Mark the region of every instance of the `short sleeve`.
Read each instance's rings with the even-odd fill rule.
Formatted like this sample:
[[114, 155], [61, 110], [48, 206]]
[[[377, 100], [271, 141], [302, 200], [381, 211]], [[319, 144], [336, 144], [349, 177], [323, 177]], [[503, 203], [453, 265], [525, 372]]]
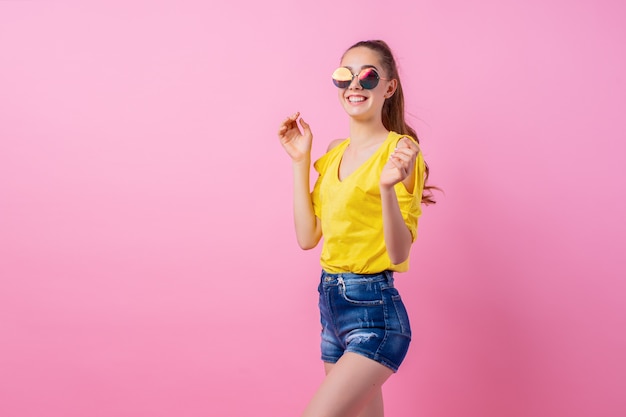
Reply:
[[418, 219], [421, 214], [421, 205], [424, 186], [425, 170], [425, 164], [422, 153], [420, 150], [416, 159], [415, 169], [413, 171], [415, 188], [412, 193], [408, 192], [402, 182], [399, 183], [394, 186], [398, 200], [399, 206], [405, 223], [411, 234], [413, 242], [417, 237], [417, 231]]
[[318, 174], [311, 196], [315, 216], [321, 219], [321, 200], [320, 191], [322, 180], [328, 166], [328, 153], [319, 159], [314, 163], [314, 168]]

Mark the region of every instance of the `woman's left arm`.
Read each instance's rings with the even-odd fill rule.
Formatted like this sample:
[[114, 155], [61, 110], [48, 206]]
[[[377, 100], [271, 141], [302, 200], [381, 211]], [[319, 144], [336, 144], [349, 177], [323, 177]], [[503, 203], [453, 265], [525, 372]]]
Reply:
[[400, 264], [408, 258], [413, 240], [412, 234], [407, 227], [401, 212], [394, 186], [401, 181], [408, 192], [413, 193], [416, 188], [414, 173], [419, 148], [413, 140], [405, 137], [398, 142], [397, 147], [391, 155], [381, 174], [380, 187], [383, 221], [384, 237], [387, 251], [392, 264]]

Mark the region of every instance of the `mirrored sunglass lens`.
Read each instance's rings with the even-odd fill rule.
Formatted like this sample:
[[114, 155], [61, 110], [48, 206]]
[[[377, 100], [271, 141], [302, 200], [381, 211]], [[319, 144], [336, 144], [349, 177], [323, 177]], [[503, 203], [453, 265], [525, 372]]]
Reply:
[[342, 81], [334, 79], [333, 78], [333, 83], [334, 83], [336, 87], [344, 89], [345, 88], [349, 87], [351, 81]]
[[372, 68], [369, 68], [362, 71], [359, 75], [359, 80], [362, 87], [366, 89], [372, 89], [376, 87], [379, 81], [379, 77], [376, 71]]
[[344, 67], [340, 67], [335, 70], [332, 75], [333, 83], [339, 88], [347, 88], [350, 84], [353, 78], [352, 73], [348, 69]]

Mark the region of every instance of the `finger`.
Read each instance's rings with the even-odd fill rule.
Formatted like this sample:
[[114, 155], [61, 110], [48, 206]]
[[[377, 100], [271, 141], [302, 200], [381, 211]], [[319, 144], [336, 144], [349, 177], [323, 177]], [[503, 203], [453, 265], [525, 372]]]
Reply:
[[297, 112], [292, 115], [287, 117], [283, 122], [283, 124], [287, 124], [295, 122], [295, 121], [299, 116], [300, 112]]
[[410, 142], [412, 142], [407, 136], [400, 138], [398, 142], [397, 143], [397, 147], [407, 148], [410, 147]]
[[400, 169], [400, 164], [397, 159], [392, 156], [389, 159], [390, 164], [394, 167]]
[[415, 163], [416, 159], [414, 155], [408, 155], [398, 152], [390, 155], [390, 159], [399, 170], [400, 168], [403, 172], [403, 176], [407, 175], [413, 170]]
[[299, 117], [299, 113], [298, 112], [286, 118], [285, 122], [288, 123], [294, 123], [297, 119]]
[[287, 131], [293, 129], [298, 129], [297, 124], [295, 120], [294, 120], [290, 118], [292, 117], [288, 118], [281, 124], [281, 128], [284, 128], [286, 132]]
[[310, 125], [301, 118], [300, 119], [300, 123], [304, 131], [308, 134], [312, 133], [311, 132]]
[[280, 134], [286, 134], [287, 132], [290, 128], [287, 124], [283, 124], [279, 127], [278, 132]]
[[293, 122], [290, 118], [286, 118], [281, 124], [281, 128], [283, 128], [287, 129], [292, 122], [293, 124]]
[[394, 167], [399, 170], [402, 176], [406, 175], [406, 171], [407, 171], [405, 164], [400, 160], [392, 156], [389, 160]]
[[408, 137], [405, 136], [398, 141], [397, 147], [402, 148], [407, 148], [412, 149], [418, 152], [419, 152], [420, 149], [416, 142]]
[[402, 156], [407, 158], [408, 163], [412, 164], [417, 160], [417, 156], [419, 152], [411, 148], [396, 148], [392, 154], [395, 155], [402, 155]]
[[399, 148], [394, 151], [390, 156], [395, 157], [400, 159], [408, 163], [409, 163], [414, 159], [415, 153], [411, 150], [404, 148]]

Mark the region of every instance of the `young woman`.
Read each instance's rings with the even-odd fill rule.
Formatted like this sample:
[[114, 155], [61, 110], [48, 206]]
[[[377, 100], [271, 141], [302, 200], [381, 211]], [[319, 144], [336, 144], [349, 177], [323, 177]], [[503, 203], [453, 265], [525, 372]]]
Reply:
[[333, 81], [338, 88], [338, 98], [350, 119], [350, 138], [332, 141], [326, 154], [314, 163], [319, 176], [311, 193], [309, 180], [312, 134], [310, 127], [297, 113], [283, 121], [278, 132], [280, 142], [292, 160], [294, 181], [294, 213], [297, 241], [304, 250], [315, 247], [324, 235], [324, 241], [321, 257], [322, 272], [319, 286], [322, 333], [321, 347], [326, 377], [303, 413], [303, 417], [382, 417], [383, 413], [381, 386], [398, 368], [405, 356], [410, 342], [411, 332], [407, 313], [394, 283], [393, 272], [407, 272], [410, 248], [415, 239], [421, 204], [433, 202], [429, 187], [424, 185], [429, 172], [417, 143], [417, 135], [404, 121], [404, 99], [395, 61], [388, 44], [380, 40], [360, 42], [350, 47], [343, 55], [340, 66], [333, 74]]

